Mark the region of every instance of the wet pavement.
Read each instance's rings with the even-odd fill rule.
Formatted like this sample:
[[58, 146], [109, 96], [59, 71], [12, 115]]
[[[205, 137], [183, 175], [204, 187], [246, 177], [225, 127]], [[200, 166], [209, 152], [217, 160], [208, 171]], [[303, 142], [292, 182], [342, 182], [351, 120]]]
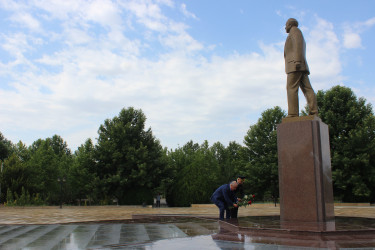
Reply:
[[[216, 219], [218, 215], [218, 209], [212, 205], [198, 205], [188, 208], [158, 208], [131, 206], [63, 207], [63, 210], [56, 207], [0, 207], [0, 249], [177, 249], [302, 249], [308, 249], [327, 248], [331, 249], [352, 248], [375, 249], [375, 206], [335, 206], [336, 222], [336, 229], [346, 233], [342, 235], [328, 232], [313, 232], [307, 233], [294, 230], [283, 230], [278, 218], [279, 208], [269, 204], [257, 204], [246, 208], [240, 208], [238, 221], [234, 223], [230, 221], [220, 222]], [[359, 236], [351, 230], [361, 230]]]
[[[158, 241], [191, 237], [195, 234], [204, 235], [209, 235], [216, 232], [218, 226], [218, 222], [200, 223], [180, 223], [178, 222], [174, 224], [148, 223], [136, 223], [132, 224], [116, 223], [80, 224], [73, 224], [33, 225], [20, 225], [4, 226], [0, 227], [0, 249], [93, 249], [134, 248], [134, 247], [143, 249], [146, 245], [151, 246]], [[187, 232], [194, 232], [193, 235], [188, 235]]]
[[[194, 205], [191, 207], [182, 207], [172, 208], [168, 207], [162, 208], [157, 208], [137, 206], [83, 206], [77, 207], [67, 206], [62, 209], [58, 207], [8, 207], [0, 206], [0, 224], [50, 224], [76, 222], [101, 221], [104, 220], [122, 220], [131, 219], [133, 214], [170, 214], [193, 215], [198, 215], [215, 218], [218, 218], [218, 208], [212, 204], [204, 204], [202, 205]], [[360, 217], [375, 218], [375, 206], [335, 206], [335, 216]], [[252, 216], [269, 216], [280, 215], [280, 208], [270, 204], [253, 204], [253, 205], [239, 209], [239, 217]]]
[[[171, 214], [194, 215], [202, 215], [214, 218], [218, 217], [218, 208], [212, 204], [204, 204], [202, 205], [195, 205], [192, 207], [183, 207], [171, 208], [169, 207], [157, 208], [137, 206], [85, 206], [77, 207], [67, 206], [62, 209], [58, 207], [0, 207], [0, 224], [53, 224], [58, 223], [81, 222], [111, 220], [122, 220], [131, 219], [133, 214]], [[239, 216], [275, 215], [279, 215], [279, 207], [275, 207], [270, 204], [257, 204], [251, 207], [241, 208], [239, 211]]]
[[[138, 215], [136, 219], [127, 220], [122, 223], [111, 222], [103, 223], [81, 223], [59, 224], [27, 225], [0, 225], [0, 249], [106, 249], [245, 249], [362, 249], [373, 249], [375, 245], [375, 219], [368, 219], [351, 217], [339, 217], [336, 222], [341, 229], [334, 232], [313, 232], [289, 230], [283, 230], [278, 224], [279, 216], [257, 216], [243, 217], [236, 220], [220, 221], [213, 219], [190, 216], [166, 215]], [[361, 225], [361, 230], [346, 230], [353, 224]], [[258, 228], [260, 222], [266, 228]]]

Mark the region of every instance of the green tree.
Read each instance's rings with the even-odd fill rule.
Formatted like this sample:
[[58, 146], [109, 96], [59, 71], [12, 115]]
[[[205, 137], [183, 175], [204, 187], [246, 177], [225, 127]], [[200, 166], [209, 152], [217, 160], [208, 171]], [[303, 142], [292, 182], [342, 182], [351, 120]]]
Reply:
[[244, 166], [241, 173], [247, 177], [247, 183], [251, 183], [251, 192], [259, 199], [269, 199], [272, 197], [276, 198], [279, 194], [278, 189], [278, 165], [277, 142], [277, 125], [281, 123], [282, 119], [287, 114], [278, 106], [264, 111], [256, 124], [251, 126], [244, 139], [245, 146], [242, 155]]
[[220, 183], [228, 183], [236, 178], [240, 171], [241, 167], [241, 160], [240, 153], [242, 149], [241, 145], [233, 141], [229, 143], [228, 148], [219, 142], [214, 143], [211, 147], [211, 151], [213, 152], [214, 156], [218, 163], [219, 167], [219, 171], [217, 174], [219, 184]]
[[63, 139], [63, 138], [57, 135], [55, 135], [51, 138], [47, 138], [46, 141], [48, 141], [48, 142], [50, 146], [53, 150], [55, 154], [56, 155], [60, 157], [65, 155], [70, 157], [72, 154], [71, 155], [71, 150], [69, 149], [67, 144]]
[[20, 141], [13, 147], [14, 149], [14, 153], [19, 157], [22, 162], [27, 162], [31, 157], [31, 152], [27, 146], [21, 141]]
[[193, 156], [191, 164], [184, 169], [186, 174], [184, 180], [181, 191], [185, 190], [184, 194], [189, 198], [189, 205], [196, 203], [196, 204], [209, 203], [210, 201], [210, 197], [217, 187], [219, 170], [219, 166], [218, 162], [213, 153], [207, 141], [205, 141], [196, 152]]
[[97, 194], [98, 192], [99, 180], [96, 174], [97, 168], [96, 170], [95, 153], [95, 148], [93, 144], [91, 139], [87, 139], [85, 143], [80, 146], [76, 151], [74, 155], [74, 162], [71, 166], [69, 173], [69, 178], [72, 188], [72, 195], [73, 199], [77, 199], [81, 202], [81, 199], [89, 199], [89, 201], [94, 200], [98, 200]]
[[[62, 194], [64, 201], [68, 202], [71, 198], [65, 195], [66, 193], [70, 194], [70, 180], [67, 178], [70, 166], [73, 164], [73, 159], [65, 141], [59, 136], [56, 135], [51, 138], [44, 139], [46, 140], [39, 139], [30, 146], [30, 160], [27, 161], [27, 166], [31, 172], [31, 181], [33, 185], [29, 191], [32, 195], [38, 193], [42, 196], [40, 198], [46, 201], [50, 204], [59, 204], [61, 196]], [[58, 182], [59, 178], [61, 180], [66, 180], [62, 183]], [[61, 194], [61, 184], [63, 193]]]
[[[1, 196], [1, 201], [7, 201], [7, 205], [17, 205], [21, 204], [26, 205], [40, 205], [40, 200], [33, 198], [32, 200], [28, 190], [33, 190], [32, 173], [31, 168], [29, 168], [27, 163], [30, 159], [30, 150], [21, 141], [12, 146], [11, 154], [4, 162], [4, 166], [1, 177], [1, 182], [3, 190]], [[13, 202], [13, 194], [17, 197], [22, 199], [17, 201]], [[5, 193], [11, 198], [9, 201], [5, 196]], [[34, 198], [35, 196], [38, 194], [34, 194]]]
[[319, 115], [324, 123], [329, 124], [332, 172], [333, 178], [334, 194], [336, 198], [346, 202], [365, 201], [370, 201], [375, 202], [375, 153], [374, 149], [375, 143], [375, 122], [371, 104], [366, 104], [365, 98], [357, 98], [351, 89], [343, 86], [336, 86], [327, 91], [318, 91], [317, 96], [319, 111]]
[[31, 175], [30, 168], [29, 170], [23, 161], [14, 153], [4, 161], [4, 166], [3, 170], [1, 174], [1, 180], [2, 194], [1, 201], [4, 201], [4, 194], [7, 193], [13, 194], [15, 193], [21, 195], [22, 193], [22, 187], [28, 189], [32, 187]]
[[[183, 147], [169, 153], [170, 160], [170, 164], [173, 164], [173, 167], [175, 175], [167, 190], [167, 201], [169, 206], [189, 206], [192, 204], [197, 203], [197, 204], [210, 202], [210, 197], [214, 191], [218, 186], [218, 177], [220, 173], [218, 161], [215, 157], [214, 150], [210, 148], [207, 141], [200, 145], [189, 140]], [[216, 149], [220, 144], [216, 144]]]
[[12, 145], [10, 141], [5, 138], [1, 132], [0, 133], [0, 161], [2, 161], [6, 159], [10, 154], [11, 153]]
[[234, 173], [234, 169], [232, 169], [230, 163], [229, 159], [229, 155], [225, 147], [222, 143], [218, 142], [215, 142], [210, 148], [212, 154], [215, 159], [218, 166], [218, 173], [216, 173], [217, 177], [219, 183], [220, 182], [225, 183], [230, 181], [233, 177]]
[[184, 185], [184, 180], [185, 175], [184, 171], [193, 161], [193, 156], [199, 148], [199, 144], [189, 141], [184, 146], [168, 152], [168, 162], [169, 178], [166, 179], [165, 186], [166, 200], [169, 206], [189, 206], [190, 202], [189, 197], [180, 194], [182, 189], [179, 185]]
[[108, 201], [113, 198], [117, 198], [120, 204], [141, 204], [145, 202], [149, 204], [153, 202], [153, 189], [159, 186], [166, 164], [162, 148], [159, 141], [154, 137], [150, 128], [145, 131], [145, 124], [146, 118], [142, 111], [131, 108], [121, 110], [119, 114], [112, 119], [105, 120], [104, 124], [100, 126], [98, 133], [99, 133], [98, 143], [96, 148], [97, 172], [102, 184], [102, 197]]

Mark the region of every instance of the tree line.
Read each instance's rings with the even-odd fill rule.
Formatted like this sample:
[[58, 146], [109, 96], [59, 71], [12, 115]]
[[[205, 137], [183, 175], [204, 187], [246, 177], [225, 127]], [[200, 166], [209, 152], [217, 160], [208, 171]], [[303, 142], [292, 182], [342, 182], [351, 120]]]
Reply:
[[[162, 146], [150, 128], [145, 128], [146, 115], [140, 110], [131, 107], [122, 109], [114, 118], [105, 120], [98, 130], [98, 138], [95, 143], [89, 138], [73, 153], [62, 138], [57, 135], [44, 139], [39, 139], [28, 146], [21, 142], [14, 144], [0, 133], [1, 189], [0, 202], [9, 205], [37, 205], [78, 204], [97, 205], [118, 204], [125, 205], [152, 204], [154, 196], [159, 193], [164, 195], [169, 206], [189, 206], [195, 203], [209, 203], [211, 194], [217, 187], [234, 179], [239, 174], [247, 177], [244, 188], [246, 193], [255, 194], [256, 200], [276, 202], [279, 196], [278, 187], [277, 126], [287, 114], [279, 106], [264, 111], [256, 124], [250, 126], [244, 138], [243, 145], [233, 141], [226, 146], [219, 142], [210, 145], [206, 140], [201, 144], [190, 141], [175, 149], [168, 149]], [[364, 98], [358, 98], [349, 87], [336, 86], [327, 91], [317, 91], [317, 98], [320, 118], [329, 126], [333, 183], [335, 200], [346, 202], [375, 202], [375, 120], [372, 107]], [[301, 115], [306, 115], [308, 111], [306, 106]]]

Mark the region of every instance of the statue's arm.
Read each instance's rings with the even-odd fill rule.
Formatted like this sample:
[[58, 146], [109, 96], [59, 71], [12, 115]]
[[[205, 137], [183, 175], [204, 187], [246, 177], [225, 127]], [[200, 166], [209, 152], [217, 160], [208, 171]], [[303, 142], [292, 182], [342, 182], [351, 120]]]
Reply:
[[293, 47], [293, 51], [294, 55], [293, 55], [295, 67], [296, 67], [296, 70], [299, 70], [301, 67], [301, 65], [304, 60], [304, 39], [300, 30], [299, 29], [294, 31], [292, 35]]

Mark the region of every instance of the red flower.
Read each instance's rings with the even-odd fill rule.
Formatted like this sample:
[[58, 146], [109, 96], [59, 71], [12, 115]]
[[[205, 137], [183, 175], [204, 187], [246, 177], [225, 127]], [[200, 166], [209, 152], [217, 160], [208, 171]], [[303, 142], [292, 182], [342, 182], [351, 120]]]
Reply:
[[252, 195], [253, 199], [255, 196], [256, 195]]
[[248, 201], [248, 205], [249, 203], [251, 206], [252, 201], [250, 201], [252, 200]]

